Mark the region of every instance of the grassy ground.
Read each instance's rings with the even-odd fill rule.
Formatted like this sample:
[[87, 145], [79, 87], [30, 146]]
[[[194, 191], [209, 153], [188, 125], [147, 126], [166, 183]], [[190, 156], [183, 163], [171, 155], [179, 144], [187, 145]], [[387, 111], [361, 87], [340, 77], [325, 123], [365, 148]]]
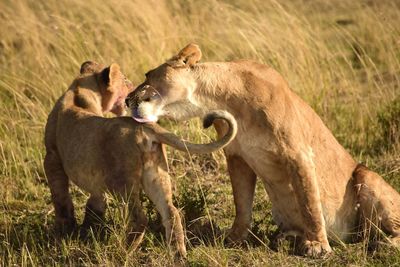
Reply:
[[[43, 130], [47, 115], [55, 101], [68, 86], [77, 74], [81, 63], [89, 59], [105, 63], [118, 62], [128, 76], [137, 84], [143, 79], [145, 71], [159, 64], [189, 42], [196, 42], [202, 47], [205, 61], [251, 58], [271, 65], [282, 73], [293, 89], [298, 93], [316, 110], [338, 139], [355, 157], [381, 173], [387, 181], [400, 191], [400, 27], [400, 3], [396, 1], [344, 1], [225, 0], [126, 1], [64, 0], [60, 1], [2, 0], [0, 6], [0, 139], [0, 266], [69, 265], [165, 266], [174, 264], [166, 249], [161, 237], [156, 214], [149, 203], [147, 207], [151, 225], [140, 251], [132, 252], [124, 247], [124, 205], [110, 198], [108, 216], [110, 232], [108, 240], [83, 242], [73, 238], [58, 240], [53, 232], [54, 213], [42, 165], [44, 153]], [[289, 255], [284, 245], [278, 253], [268, 249], [268, 236], [274, 229], [270, 214], [270, 204], [262, 187], [258, 184], [254, 210], [254, 232], [258, 237], [245, 249], [224, 248], [220, 233], [229, 228], [234, 216], [233, 200], [222, 152], [207, 156], [187, 155], [169, 149], [171, 172], [176, 188], [176, 202], [185, 214], [188, 237], [188, 263], [193, 266], [336, 265], [400, 265], [400, 251], [389, 249], [371, 255], [367, 253], [365, 244], [339, 244], [334, 247], [335, 253], [327, 259], [313, 260]], [[213, 133], [200, 131], [199, 121], [179, 124], [167, 123], [170, 128], [185, 137], [198, 142], [206, 142]], [[81, 221], [86, 194], [73, 186], [72, 192], [76, 204], [77, 214]]]

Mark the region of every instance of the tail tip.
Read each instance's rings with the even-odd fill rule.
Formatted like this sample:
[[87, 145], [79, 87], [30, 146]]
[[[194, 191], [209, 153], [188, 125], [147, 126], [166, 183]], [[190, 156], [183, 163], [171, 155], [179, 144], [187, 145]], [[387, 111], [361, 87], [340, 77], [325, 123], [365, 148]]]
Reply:
[[203, 123], [203, 128], [206, 129], [210, 127], [213, 123], [215, 119], [215, 115], [214, 117], [215, 114], [209, 113], [211, 114], [206, 114], [208, 115], [204, 118]]
[[222, 110], [215, 110], [207, 114], [203, 120], [203, 126], [205, 129], [211, 126], [216, 119], [221, 119], [233, 123], [237, 122], [235, 120], [229, 112]]
[[206, 115], [203, 121], [203, 126], [205, 129], [211, 126], [216, 119], [226, 119], [227, 116], [225, 111], [220, 110], [216, 110], [212, 111]]

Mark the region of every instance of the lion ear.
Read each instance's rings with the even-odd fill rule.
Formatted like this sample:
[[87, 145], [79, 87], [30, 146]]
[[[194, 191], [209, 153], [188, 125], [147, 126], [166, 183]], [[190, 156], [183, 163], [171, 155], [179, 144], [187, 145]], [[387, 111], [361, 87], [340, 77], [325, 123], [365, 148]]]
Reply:
[[202, 56], [202, 53], [198, 45], [191, 43], [186, 46], [176, 55], [169, 60], [168, 59], [167, 64], [172, 65], [170, 66], [177, 67], [192, 66], [199, 62]]
[[95, 62], [91, 61], [87, 61], [83, 63], [82, 64], [80, 70], [80, 74], [94, 73], [99, 67], [99, 64]]
[[122, 73], [121, 73], [119, 65], [114, 63], [108, 67], [103, 70], [100, 74], [100, 78], [106, 86], [105, 90], [101, 90], [102, 98], [102, 103], [103, 111], [110, 111], [113, 107], [117, 100], [118, 96], [121, 92], [122, 84], [124, 81]]
[[121, 73], [119, 65], [115, 63], [113, 63], [108, 67], [104, 69], [101, 73], [101, 78], [103, 82], [107, 85], [107, 90], [111, 91], [115, 91], [115, 89], [119, 88], [120, 84], [122, 81], [122, 73]]

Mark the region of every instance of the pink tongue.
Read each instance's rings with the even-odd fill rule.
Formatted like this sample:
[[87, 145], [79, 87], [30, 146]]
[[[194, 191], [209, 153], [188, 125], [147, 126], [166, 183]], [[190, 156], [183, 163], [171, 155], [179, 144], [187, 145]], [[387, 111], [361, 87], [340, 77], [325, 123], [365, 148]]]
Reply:
[[140, 123], [143, 123], [150, 122], [150, 120], [145, 118], [143, 118], [138, 114], [138, 110], [136, 109], [135, 108], [132, 112], [132, 116], [134, 120]]
[[151, 122], [153, 121], [143, 118], [141, 118], [133, 117], [134, 120], [138, 122], [143, 123]]
[[139, 113], [137, 109], [133, 109], [132, 112], [132, 116], [134, 120], [140, 123], [150, 123], [158, 121], [156, 120], [158, 119], [153, 119], [150, 115], [150, 118], [143, 118], [143, 117], [139, 115]]

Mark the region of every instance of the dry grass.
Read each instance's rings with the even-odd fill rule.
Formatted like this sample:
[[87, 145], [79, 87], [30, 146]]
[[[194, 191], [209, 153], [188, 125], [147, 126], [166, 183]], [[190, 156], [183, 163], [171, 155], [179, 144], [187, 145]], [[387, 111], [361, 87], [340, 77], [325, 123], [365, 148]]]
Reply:
[[[54, 215], [43, 169], [43, 129], [47, 115], [54, 102], [68, 86], [77, 74], [81, 63], [89, 59], [105, 63], [118, 62], [129, 77], [138, 84], [146, 70], [159, 64], [188, 42], [200, 44], [206, 61], [221, 61], [243, 58], [250, 58], [272, 65], [284, 75], [293, 89], [312, 105], [341, 142], [355, 157], [381, 172], [390, 183], [400, 190], [400, 148], [398, 137], [389, 143], [381, 138], [385, 132], [384, 125], [378, 123], [378, 115], [393, 123], [399, 122], [396, 113], [387, 112], [387, 106], [395, 105], [400, 97], [400, 4], [396, 1], [301, 1], [275, 0], [187, 1], [126, 1], [65, 0], [59, 1], [2, 0], [0, 4], [0, 144], [0, 211], [0, 265], [122, 265], [133, 266], [141, 264], [160, 266], [174, 264], [157, 232], [149, 233], [139, 253], [126, 250], [123, 244], [124, 207], [110, 200], [112, 207], [109, 212], [111, 234], [108, 240], [85, 243], [72, 239], [56, 241], [52, 232]], [[170, 161], [177, 186], [177, 202], [180, 207], [202, 204], [203, 221], [212, 220], [217, 222], [210, 239], [191, 239], [188, 263], [193, 266], [250, 265], [399, 265], [400, 255], [399, 251], [387, 250], [371, 256], [367, 255], [363, 244], [336, 246], [334, 255], [324, 260], [313, 260], [289, 256], [285, 250], [276, 253], [261, 245], [243, 249], [226, 249], [216, 234], [218, 228], [228, 228], [234, 214], [232, 197], [222, 154], [217, 152], [213, 157], [188, 156], [170, 150]], [[255, 207], [255, 233], [259, 234], [262, 241], [268, 243], [265, 237], [272, 229], [268, 202], [262, 188], [258, 186]], [[199, 123], [196, 121], [183, 126], [169, 125], [184, 136], [199, 142], [206, 142], [210, 133], [199, 132]], [[74, 187], [73, 192], [81, 217], [85, 194]]]

